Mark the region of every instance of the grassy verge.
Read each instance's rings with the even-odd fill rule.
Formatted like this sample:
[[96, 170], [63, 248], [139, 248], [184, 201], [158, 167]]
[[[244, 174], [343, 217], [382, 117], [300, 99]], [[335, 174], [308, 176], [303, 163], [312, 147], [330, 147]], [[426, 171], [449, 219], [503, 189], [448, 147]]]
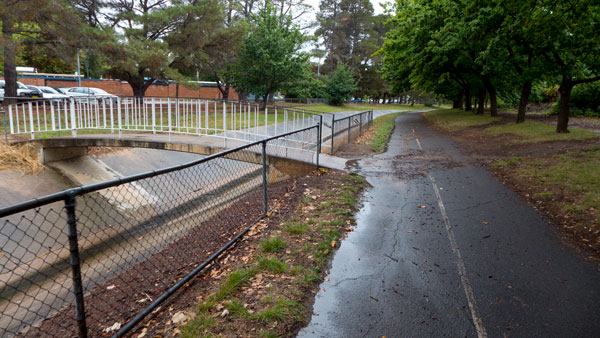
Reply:
[[448, 110], [437, 110], [426, 112], [424, 114], [426, 118], [434, 123], [439, 128], [450, 131], [469, 127], [478, 126], [489, 124], [499, 121], [500, 118], [487, 115], [477, 115], [472, 112], [455, 109], [450, 109]]
[[586, 139], [600, 138], [600, 134], [588, 130], [576, 128], [569, 128], [570, 133], [564, 134], [560, 134], [556, 133], [556, 127], [553, 125], [532, 121], [526, 121], [523, 123], [511, 123], [489, 127], [485, 130], [492, 136], [496, 136], [504, 134], [509, 134], [519, 137], [512, 142], [519, 143], [530, 143], [552, 141], [583, 140]]
[[395, 113], [391, 114], [388, 114], [378, 117], [373, 120], [373, 125], [371, 129], [364, 137], [360, 138], [359, 143], [367, 145], [371, 147], [372, 151], [378, 153], [383, 152], [388, 141], [391, 133], [394, 127], [394, 122], [397, 116], [403, 113]]
[[[586, 150], [568, 152], [565, 154], [529, 161], [519, 157], [506, 161], [500, 161], [493, 164], [497, 167], [510, 167], [517, 168], [518, 173], [532, 182], [544, 186], [544, 191], [535, 192], [535, 198], [544, 198], [554, 203], [559, 203], [567, 218], [577, 217], [576, 213], [588, 213], [594, 217], [589, 225], [583, 221], [577, 223], [576, 226], [594, 232], [600, 231], [600, 147], [596, 146]], [[567, 200], [562, 199], [566, 196], [570, 196]]]
[[331, 254], [339, 245], [341, 239], [354, 223], [353, 217], [361, 192], [367, 184], [363, 177], [352, 174], [327, 174], [319, 181], [324, 183], [305, 189], [291, 216], [255, 239], [250, 256], [234, 258], [230, 261], [240, 262], [233, 271], [222, 276], [209, 294], [202, 299], [185, 325], [180, 326], [177, 330], [183, 337], [206, 337], [219, 336], [268, 337], [291, 336], [303, 326], [310, 314], [310, 304], [326, 269]]

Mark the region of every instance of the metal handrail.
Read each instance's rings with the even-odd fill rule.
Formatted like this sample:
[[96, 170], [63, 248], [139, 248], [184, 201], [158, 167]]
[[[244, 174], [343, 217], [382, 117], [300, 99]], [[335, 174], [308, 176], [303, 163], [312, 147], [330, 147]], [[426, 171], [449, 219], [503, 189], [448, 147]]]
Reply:
[[294, 134], [317, 128], [320, 126], [317, 125], [275, 136], [248, 144], [225, 150], [221, 152], [200, 159], [177, 165], [138, 174], [128, 176], [107, 181], [69, 189], [47, 195], [1, 208], [0, 209], [0, 218], [4, 217], [33, 208], [37, 208], [54, 202], [63, 201], [71, 196], [77, 196], [128, 183], [188, 168], [237, 151], [243, 150], [250, 147]]

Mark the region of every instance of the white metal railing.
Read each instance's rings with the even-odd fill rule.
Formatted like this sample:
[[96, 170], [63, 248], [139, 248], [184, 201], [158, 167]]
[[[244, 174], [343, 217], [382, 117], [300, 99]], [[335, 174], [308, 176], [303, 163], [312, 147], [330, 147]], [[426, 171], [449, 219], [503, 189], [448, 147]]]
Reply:
[[261, 110], [258, 105], [252, 102], [181, 98], [177, 99], [148, 97], [144, 98], [126, 97], [73, 97], [68, 99], [41, 99], [9, 105], [6, 110], [8, 120], [5, 132], [10, 135], [28, 135], [33, 139], [37, 137], [63, 136], [67, 132], [76, 137], [79, 130], [88, 133], [112, 133], [137, 132], [200, 135], [209, 135], [223, 138], [247, 141], [254, 141], [316, 125], [319, 121], [318, 114], [294, 108], [271, 107]]

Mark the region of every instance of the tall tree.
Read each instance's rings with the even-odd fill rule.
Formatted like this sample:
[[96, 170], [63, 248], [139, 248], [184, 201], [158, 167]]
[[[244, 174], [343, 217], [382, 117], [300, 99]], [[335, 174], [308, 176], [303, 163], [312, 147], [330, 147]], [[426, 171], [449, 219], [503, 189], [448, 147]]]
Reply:
[[317, 14], [317, 19], [319, 26], [315, 34], [322, 39], [325, 47], [327, 51], [327, 55], [323, 69], [324, 73], [333, 72], [336, 68], [338, 63], [343, 63], [358, 74], [360, 65], [364, 60], [368, 59], [375, 50], [371, 46], [368, 41], [373, 32], [373, 6], [369, 0], [321, 0], [320, 5], [320, 10]]
[[558, 118], [556, 132], [561, 133], [569, 133], [568, 128], [571, 92], [575, 86], [600, 80], [600, 29], [598, 22], [600, 15], [600, 2], [593, 0], [583, 0], [572, 2], [542, 0], [530, 2], [531, 19], [526, 25], [527, 34], [531, 34], [536, 42], [535, 48], [553, 67], [546, 72], [557, 74], [561, 79], [559, 89], [560, 97]]
[[16, 76], [16, 59], [18, 48], [25, 43], [43, 45], [49, 56], [58, 56], [69, 59], [75, 54], [74, 49], [89, 43], [88, 33], [82, 24], [80, 16], [67, 1], [59, 0], [6, 0], [0, 2], [0, 23], [2, 27], [1, 41], [3, 56], [4, 75], [6, 83], [5, 90], [5, 97], [17, 97]]
[[251, 29], [245, 38], [236, 66], [234, 86], [238, 91], [251, 93], [263, 98], [263, 106], [267, 105], [268, 97], [277, 91], [285, 89], [300, 78], [307, 76], [308, 62], [308, 55], [300, 51], [305, 37], [292, 22], [291, 18], [288, 14], [282, 19], [273, 7], [268, 3], [253, 19], [255, 27]]

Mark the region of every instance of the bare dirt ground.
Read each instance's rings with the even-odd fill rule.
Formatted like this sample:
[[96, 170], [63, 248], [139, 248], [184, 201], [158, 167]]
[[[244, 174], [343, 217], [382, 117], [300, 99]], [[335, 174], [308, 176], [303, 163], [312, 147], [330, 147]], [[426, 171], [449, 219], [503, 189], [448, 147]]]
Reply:
[[[565, 243], [587, 254], [590, 259], [600, 260], [600, 237], [597, 231], [592, 227], [582, 227], [581, 224], [593, 224], [595, 216], [594, 210], [575, 213], [564, 213], [564, 206], [577, 203], [580, 194], [574, 191], [569, 191], [549, 185], [541, 184], [538, 180], [526, 177], [520, 173], [520, 169], [525, 167], [524, 163], [538, 162], [547, 167], [557, 164], [559, 160], [556, 155], [560, 155], [570, 151], [584, 150], [600, 145], [600, 140], [564, 141], [557, 141], [522, 144], [511, 143], [515, 138], [507, 135], [491, 136], [484, 131], [491, 125], [478, 126], [450, 132], [438, 128], [428, 120], [428, 126], [448, 135], [467, 150], [471, 156], [478, 160], [498, 177], [505, 184], [521, 195], [533, 207], [542, 211], [556, 224], [563, 237]], [[578, 118], [570, 120], [570, 126], [586, 127], [586, 129], [600, 129], [600, 119]], [[525, 118], [547, 123], [556, 123], [556, 117], [548, 116], [528, 116]], [[509, 166], [497, 166], [493, 163], [510, 160], [512, 158], [523, 158]], [[504, 115], [502, 120], [495, 124], [514, 123], [514, 115]]]

